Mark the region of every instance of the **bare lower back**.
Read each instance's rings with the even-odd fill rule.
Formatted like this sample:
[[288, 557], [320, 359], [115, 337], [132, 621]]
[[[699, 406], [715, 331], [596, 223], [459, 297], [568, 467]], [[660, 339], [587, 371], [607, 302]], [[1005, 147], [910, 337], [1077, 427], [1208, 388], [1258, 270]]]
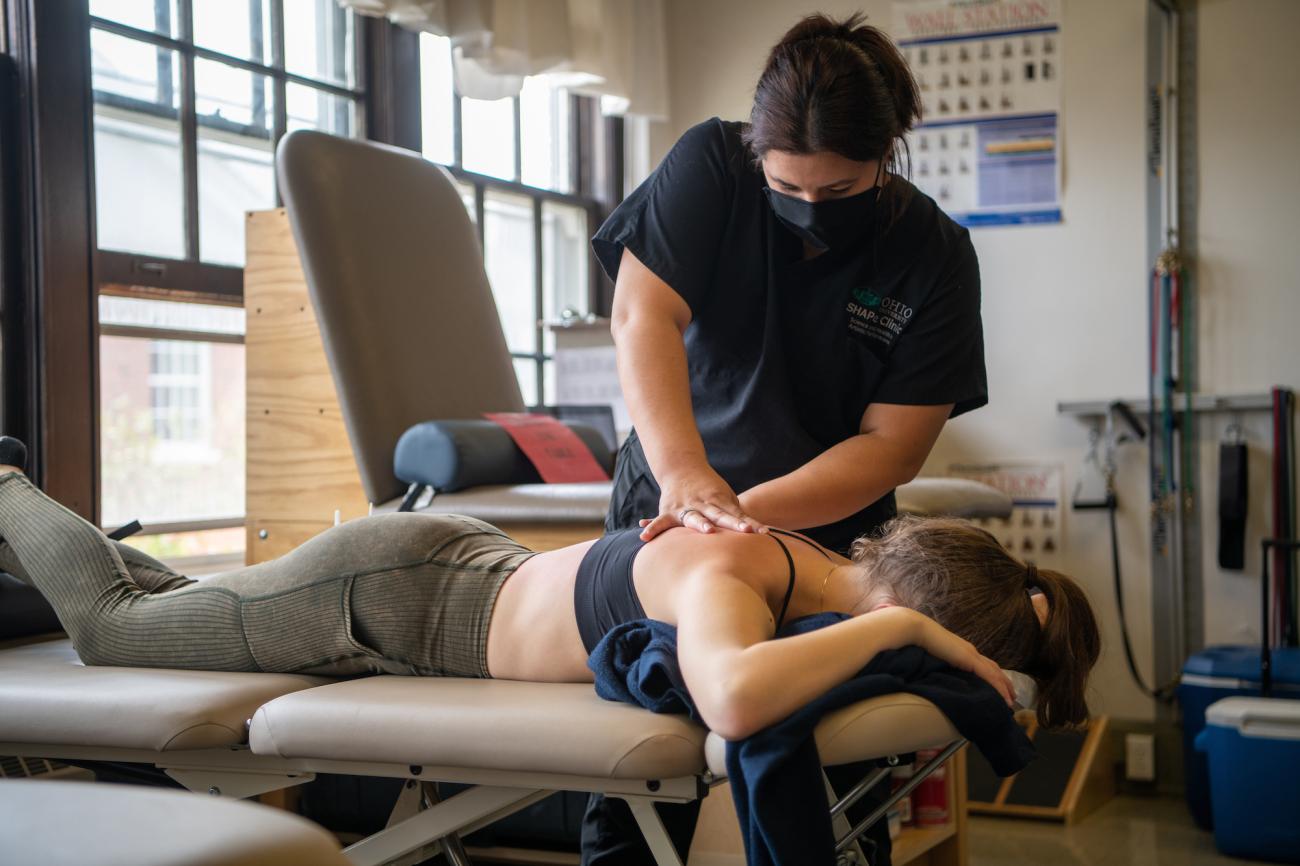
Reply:
[[536, 681], [572, 682], [591, 682], [592, 676], [586, 665], [587, 655], [578, 630], [573, 600], [575, 581], [579, 564], [594, 540], [535, 555], [529, 559], [508, 578], [498, 595], [489, 630], [487, 651], [489, 671], [494, 678]]

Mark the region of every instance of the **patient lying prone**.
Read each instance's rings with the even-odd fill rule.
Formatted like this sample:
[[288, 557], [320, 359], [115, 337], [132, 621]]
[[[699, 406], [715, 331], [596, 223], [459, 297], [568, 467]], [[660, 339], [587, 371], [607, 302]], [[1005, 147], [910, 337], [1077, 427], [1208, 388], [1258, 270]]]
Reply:
[[[915, 644], [945, 663], [980, 676], [1010, 704], [1013, 690], [1001, 668], [1023, 671], [1037, 683], [1039, 718], [1046, 725], [1074, 724], [1086, 718], [1085, 684], [1100, 649], [1096, 622], [1085, 595], [1071, 578], [1015, 560], [989, 533], [960, 520], [899, 518], [878, 537], [860, 539], [846, 559], [793, 532], [701, 534], [674, 528], [647, 544], [633, 531], [536, 554], [486, 523], [465, 517], [408, 513], [361, 518], [327, 531], [280, 559], [195, 582], [116, 541], [44, 495], [22, 473], [21, 459], [0, 468], [0, 568], [34, 585], [48, 598], [86, 664], [355, 675], [367, 672], [583, 682], [593, 678], [586, 664], [592, 643], [618, 624], [643, 617], [676, 625], [681, 672], [706, 724], [727, 739], [741, 739], [789, 715], [854, 674], [881, 652]], [[851, 615], [835, 625], [772, 641], [781, 623], [827, 610]], [[18, 452], [7, 436], [0, 440], [0, 459]]]

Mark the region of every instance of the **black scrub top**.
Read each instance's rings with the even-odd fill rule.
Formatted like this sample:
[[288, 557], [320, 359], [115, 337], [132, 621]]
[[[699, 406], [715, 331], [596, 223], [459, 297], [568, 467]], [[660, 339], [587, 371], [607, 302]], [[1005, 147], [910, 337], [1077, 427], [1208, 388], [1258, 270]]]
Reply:
[[[861, 242], [804, 260], [802, 242], [775, 217], [764, 197], [765, 178], [740, 137], [741, 125], [715, 118], [687, 130], [653, 174], [620, 205], [593, 237], [593, 249], [606, 272], [614, 280], [625, 247], [687, 302], [693, 318], [684, 335], [694, 416], [711, 466], [738, 493], [804, 465], [834, 445], [859, 433], [862, 415], [870, 403], [929, 405], [953, 403], [952, 417], [987, 403], [978, 264], [968, 233], [904, 178], [890, 177], [889, 185], [905, 195], [906, 207], [895, 217], [884, 195]], [[607, 529], [627, 528], [657, 513], [659, 491], [634, 432], [620, 453]], [[855, 537], [872, 531], [896, 513], [893, 493], [842, 521], [804, 531], [827, 547], [846, 552]]]

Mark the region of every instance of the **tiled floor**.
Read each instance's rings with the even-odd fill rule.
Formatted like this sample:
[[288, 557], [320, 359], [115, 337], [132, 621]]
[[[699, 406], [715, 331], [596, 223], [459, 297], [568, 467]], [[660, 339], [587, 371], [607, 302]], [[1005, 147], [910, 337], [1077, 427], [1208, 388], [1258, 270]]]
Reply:
[[1221, 856], [1215, 849], [1212, 834], [1196, 828], [1180, 799], [1118, 797], [1075, 826], [1067, 827], [1054, 823], [972, 816], [970, 823], [970, 866], [1058, 866], [1209, 866], [1230, 866], [1252, 862]]

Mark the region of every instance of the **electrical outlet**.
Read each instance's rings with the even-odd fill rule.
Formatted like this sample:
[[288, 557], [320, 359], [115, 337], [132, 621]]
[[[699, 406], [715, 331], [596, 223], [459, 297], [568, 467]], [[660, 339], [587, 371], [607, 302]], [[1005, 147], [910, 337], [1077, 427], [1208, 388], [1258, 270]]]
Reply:
[[1155, 754], [1154, 735], [1145, 733], [1128, 733], [1125, 737], [1125, 755], [1126, 779], [1130, 781], [1147, 782], [1155, 782]]

